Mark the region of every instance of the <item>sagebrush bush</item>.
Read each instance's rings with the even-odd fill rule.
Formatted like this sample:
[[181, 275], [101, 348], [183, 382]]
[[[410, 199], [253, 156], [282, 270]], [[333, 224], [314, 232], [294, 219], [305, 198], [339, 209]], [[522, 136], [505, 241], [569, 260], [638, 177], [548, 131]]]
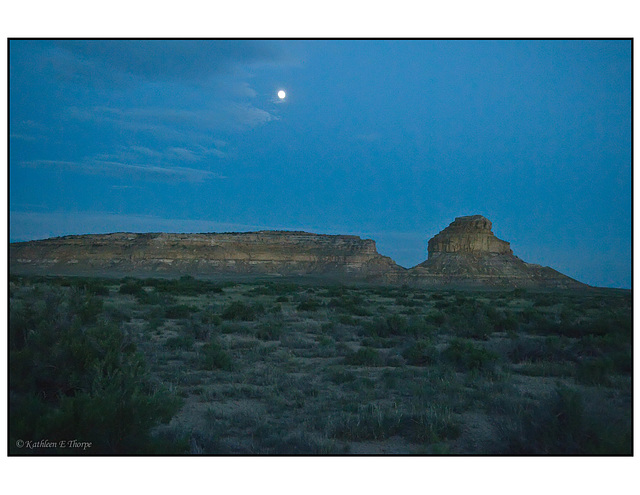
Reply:
[[241, 301], [234, 301], [227, 306], [223, 311], [221, 315], [222, 319], [227, 320], [231, 320], [250, 321], [255, 320], [257, 316], [264, 313], [264, 306], [260, 303], [252, 305], [247, 304]]
[[16, 454], [47, 454], [70, 453], [60, 449], [47, 449], [46, 452], [16, 449], [16, 440], [46, 438], [51, 440], [76, 439], [92, 443], [91, 450], [82, 454], [118, 454], [147, 453], [155, 449], [151, 429], [161, 422], [168, 422], [181, 405], [179, 399], [151, 385], [144, 360], [131, 339], [118, 324], [102, 318], [93, 302], [91, 294], [78, 294], [73, 287], [70, 304], [64, 303], [64, 294], [54, 292], [43, 294], [35, 291], [25, 296], [26, 305], [11, 305], [9, 356], [10, 376], [9, 385], [11, 396], [9, 411], [10, 451]]
[[419, 340], [408, 347], [403, 351], [402, 355], [409, 365], [418, 366], [427, 366], [433, 364], [437, 358], [437, 351], [434, 345], [430, 341]]
[[225, 351], [220, 343], [214, 340], [206, 344], [200, 348], [200, 363], [202, 368], [206, 370], [214, 370], [218, 369], [225, 370], [233, 370], [233, 362], [231, 356]]
[[170, 319], [181, 319], [188, 318], [192, 311], [197, 311], [197, 308], [184, 304], [180, 304], [167, 307], [164, 312], [165, 318]]
[[448, 361], [452, 363], [458, 368], [463, 371], [480, 370], [487, 370], [492, 369], [498, 358], [496, 353], [488, 350], [483, 347], [475, 345], [471, 342], [456, 338], [452, 340], [448, 347], [442, 352], [442, 356]]
[[383, 359], [379, 352], [375, 349], [370, 347], [363, 347], [354, 352], [347, 355], [344, 359], [345, 364], [349, 365], [364, 366], [381, 366], [384, 364]]

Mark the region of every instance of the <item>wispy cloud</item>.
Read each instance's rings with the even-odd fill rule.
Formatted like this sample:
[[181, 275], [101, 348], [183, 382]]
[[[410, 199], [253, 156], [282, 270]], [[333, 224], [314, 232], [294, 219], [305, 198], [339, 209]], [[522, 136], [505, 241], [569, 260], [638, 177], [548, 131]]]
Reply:
[[72, 119], [112, 125], [118, 128], [152, 133], [157, 136], [176, 139], [202, 139], [212, 131], [242, 131], [265, 124], [279, 118], [269, 112], [245, 102], [222, 101], [209, 104], [211, 108], [195, 110], [180, 108], [122, 108], [100, 107], [84, 108], [72, 107], [67, 110], [66, 116]]
[[284, 45], [276, 42], [241, 40], [87, 40], [80, 41], [69, 40], [61, 40], [56, 42], [55, 58], [60, 70], [74, 75], [85, 74], [87, 84], [99, 78], [124, 78], [128, 76], [150, 81], [201, 81], [216, 75], [237, 71], [241, 66], [257, 66], [281, 63], [287, 56]]
[[100, 174], [116, 176], [126, 175], [135, 178], [157, 178], [171, 181], [200, 182], [213, 179], [223, 179], [227, 177], [216, 173], [199, 169], [183, 167], [167, 167], [144, 164], [135, 164], [92, 159], [84, 161], [44, 160], [24, 161], [19, 164], [25, 167], [55, 167], [88, 174]]

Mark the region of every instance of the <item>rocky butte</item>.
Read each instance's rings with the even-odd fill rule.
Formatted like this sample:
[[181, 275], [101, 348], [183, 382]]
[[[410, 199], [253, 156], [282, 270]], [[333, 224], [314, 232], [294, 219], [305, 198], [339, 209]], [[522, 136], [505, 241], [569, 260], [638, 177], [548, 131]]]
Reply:
[[424, 287], [480, 288], [487, 287], [582, 288], [587, 286], [550, 268], [526, 263], [513, 255], [508, 242], [498, 239], [491, 231], [492, 223], [481, 215], [458, 218], [428, 242], [428, 260], [410, 269], [401, 268], [390, 258], [378, 253], [373, 240], [347, 235], [326, 235], [286, 231], [265, 231], [242, 233], [171, 234], [167, 233], [123, 233], [69, 236], [10, 244], [10, 274], [23, 274], [100, 276], [171, 277], [186, 275], [210, 279], [239, 279], [273, 277], [298, 278], [381, 284], [405, 284]]
[[409, 278], [413, 284], [429, 286], [478, 287], [499, 287], [504, 286], [513, 287], [546, 288], [583, 288], [587, 286], [548, 267], [526, 263], [513, 254], [509, 242], [498, 239], [492, 232], [492, 222], [480, 215], [457, 217], [452, 224], [428, 241], [428, 260], [409, 270]]

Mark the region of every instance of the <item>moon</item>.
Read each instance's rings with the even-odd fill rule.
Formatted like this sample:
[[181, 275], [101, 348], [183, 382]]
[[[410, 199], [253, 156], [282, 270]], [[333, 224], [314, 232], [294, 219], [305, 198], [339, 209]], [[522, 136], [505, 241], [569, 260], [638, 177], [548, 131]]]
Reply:
[[277, 95], [281, 100], [285, 98], [286, 96], [286, 95], [285, 91], [281, 90], [279, 90], [277, 94]]

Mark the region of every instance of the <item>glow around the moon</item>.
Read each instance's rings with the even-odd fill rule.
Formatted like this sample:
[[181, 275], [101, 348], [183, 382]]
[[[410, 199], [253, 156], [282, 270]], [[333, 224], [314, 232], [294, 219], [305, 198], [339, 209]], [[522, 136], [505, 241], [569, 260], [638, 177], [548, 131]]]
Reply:
[[281, 90], [277, 92], [277, 94], [280, 99], [284, 99], [286, 96], [286, 95], [285, 91]]

